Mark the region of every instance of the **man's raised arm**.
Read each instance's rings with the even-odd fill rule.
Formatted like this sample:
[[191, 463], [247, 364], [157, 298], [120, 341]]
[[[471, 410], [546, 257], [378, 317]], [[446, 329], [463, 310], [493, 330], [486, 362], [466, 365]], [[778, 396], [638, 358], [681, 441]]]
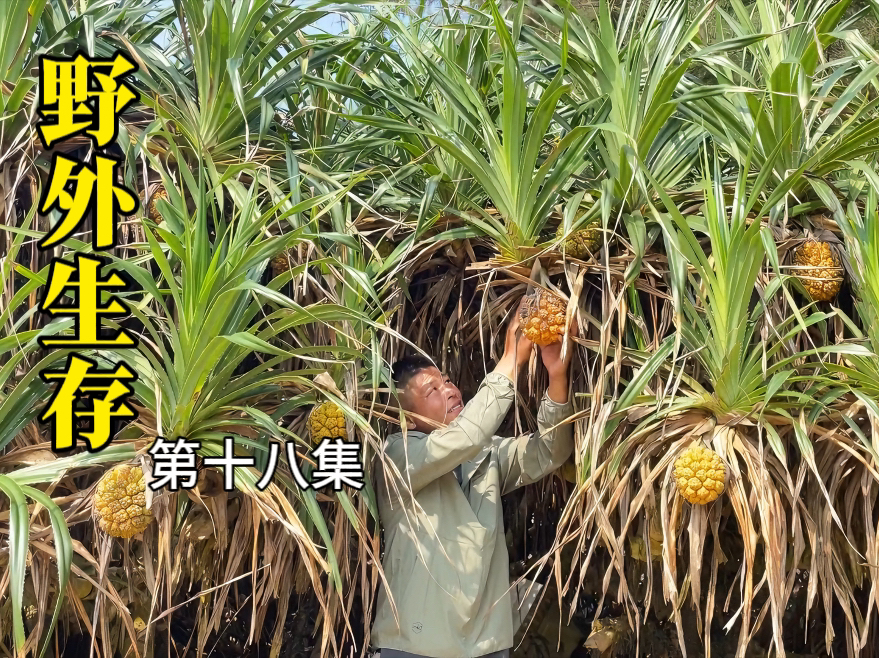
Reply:
[[423, 437], [408, 439], [404, 435], [386, 446], [385, 453], [396, 465], [402, 475], [404, 481], [414, 494], [436, 479], [452, 471], [459, 465], [477, 456], [484, 446], [488, 444], [507, 414], [514, 399], [513, 381], [496, 371], [487, 375], [476, 394], [465, 406], [459, 415], [445, 428], [437, 429]]
[[490, 444], [493, 435], [499, 428], [515, 399], [514, 381], [528, 359], [533, 344], [519, 333], [519, 310], [517, 309], [507, 330], [504, 354], [493, 371], [486, 376], [476, 394], [453, 421], [443, 428], [435, 430], [425, 436], [407, 440], [404, 436], [387, 443], [385, 452], [396, 465], [413, 494], [431, 482], [452, 471], [461, 464], [477, 456], [484, 447]]
[[[572, 424], [565, 422], [573, 413], [573, 406], [569, 398], [568, 387], [568, 369], [574, 346], [569, 337], [565, 358], [561, 358], [562, 346], [561, 342], [541, 348], [541, 356], [549, 376], [549, 385], [539, 408], [537, 418], [538, 429], [533, 433], [501, 440], [498, 449], [499, 464], [501, 469], [502, 495], [522, 486], [538, 481], [561, 466], [570, 456], [574, 447]], [[576, 325], [570, 329], [570, 335], [576, 335]]]
[[574, 446], [572, 424], [564, 422], [573, 414], [573, 406], [569, 401], [563, 404], [554, 402], [547, 392], [544, 396], [538, 411], [537, 420], [538, 426], [536, 432], [500, 440], [498, 453], [502, 482], [502, 495], [515, 489], [538, 481], [558, 468], [571, 456]]

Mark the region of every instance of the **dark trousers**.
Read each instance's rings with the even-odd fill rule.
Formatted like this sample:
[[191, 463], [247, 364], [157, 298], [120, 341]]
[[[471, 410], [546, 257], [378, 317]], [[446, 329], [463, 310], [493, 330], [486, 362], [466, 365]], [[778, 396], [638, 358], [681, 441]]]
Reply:
[[[425, 658], [425, 657], [415, 654], [394, 649], [379, 649], [379, 652], [375, 658]], [[481, 655], [477, 658], [510, 658], [510, 649], [506, 649], [499, 651]]]

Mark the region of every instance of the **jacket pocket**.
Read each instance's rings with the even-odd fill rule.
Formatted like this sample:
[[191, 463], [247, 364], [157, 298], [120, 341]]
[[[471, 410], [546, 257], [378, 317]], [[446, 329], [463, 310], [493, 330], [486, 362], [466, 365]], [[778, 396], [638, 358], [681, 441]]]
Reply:
[[446, 591], [456, 599], [457, 608], [462, 614], [462, 620], [467, 621], [480, 604], [480, 594], [483, 590], [492, 553], [486, 550], [487, 529], [476, 521], [469, 521], [456, 527], [452, 537], [445, 533], [439, 535], [440, 542], [434, 555], [430, 567], [431, 573]]

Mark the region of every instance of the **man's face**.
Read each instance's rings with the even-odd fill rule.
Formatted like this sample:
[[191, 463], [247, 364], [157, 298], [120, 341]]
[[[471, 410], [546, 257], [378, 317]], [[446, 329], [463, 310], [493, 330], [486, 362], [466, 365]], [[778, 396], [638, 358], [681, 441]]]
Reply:
[[[448, 377], [435, 367], [423, 369], [413, 376], [408, 382], [401, 397], [404, 409], [437, 422], [447, 424], [453, 421], [461, 411], [464, 405], [461, 393]], [[418, 430], [429, 433], [435, 428], [427, 425], [418, 419], [414, 419]]]

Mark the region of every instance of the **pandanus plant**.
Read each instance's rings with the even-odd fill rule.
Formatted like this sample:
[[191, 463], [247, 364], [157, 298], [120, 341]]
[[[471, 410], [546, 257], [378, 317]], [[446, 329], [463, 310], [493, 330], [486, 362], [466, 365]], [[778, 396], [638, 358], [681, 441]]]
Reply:
[[[646, 528], [661, 527], [662, 596], [679, 611], [689, 593], [696, 611], [697, 624], [708, 639], [716, 613], [715, 587], [722, 539], [717, 526], [728, 505], [743, 537], [756, 538], [742, 546], [741, 606], [726, 625], [739, 624], [738, 655], [745, 655], [752, 628], [755, 582], [768, 587], [768, 597], [760, 606], [760, 619], [769, 614], [774, 646], [783, 651], [782, 621], [798, 566], [807, 547], [799, 528], [816, 528], [816, 515], [825, 514], [834, 521], [810, 539], [813, 578], [827, 596], [831, 583], [849, 580], [841, 566], [825, 561], [819, 541], [846, 533], [829, 489], [828, 473], [819, 469], [814, 443], [821, 431], [809, 416], [823, 411], [815, 402], [827, 385], [826, 371], [820, 360], [827, 354], [864, 355], [867, 351], [856, 345], [827, 345], [791, 354], [792, 339], [810, 327], [831, 320], [833, 313], [778, 315], [779, 298], [784, 297], [785, 277], [766, 278], [764, 263], [777, 264], [773, 243], [761, 218], [787, 190], [779, 188], [769, 198], [763, 197], [760, 178], [750, 188], [744, 168], [739, 174], [731, 197], [725, 189], [717, 160], [708, 158], [702, 168], [705, 173], [699, 188], [703, 197], [697, 216], [685, 215], [645, 168], [645, 176], [658, 192], [662, 210], [650, 203], [653, 218], [663, 227], [669, 261], [669, 284], [676, 313], [674, 349], [668, 343], [667, 384], [634, 427], [616, 424], [590, 432], [583, 471], [592, 505], [600, 505], [605, 519], [615, 518], [614, 529], [601, 525], [601, 540], [614, 557], [609, 569], [617, 572], [625, 599], [634, 607], [637, 588], [622, 566], [623, 541], [636, 539], [651, 547]], [[671, 475], [678, 456], [693, 445], [712, 448], [728, 472], [722, 497], [708, 506], [686, 504]], [[703, 553], [709, 541], [715, 546], [710, 562], [711, 583], [703, 600]], [[690, 561], [678, 561], [680, 530], [685, 529]], [[656, 575], [648, 558], [646, 605], [650, 604]], [[807, 507], [799, 502], [803, 486], [815, 491]], [[680, 613], [673, 616], [682, 647], [684, 631]], [[800, 472], [789, 470], [793, 453], [802, 459]], [[692, 377], [688, 362], [698, 363], [699, 379]], [[789, 531], [795, 544], [788, 547]]]
[[[386, 22], [402, 52], [430, 82], [423, 92], [430, 104], [390, 86], [377, 86], [376, 92], [386, 97], [393, 112], [377, 117], [357, 115], [354, 119], [406, 135], [415, 135], [443, 151], [443, 166], [437, 171], [447, 177], [467, 174], [480, 188], [460, 197], [468, 198], [467, 236], [483, 235], [489, 237], [505, 263], [515, 263], [533, 256], [544, 226], [564, 190], [585, 166], [585, 151], [595, 130], [586, 126], [577, 126], [568, 131], [548, 153], [541, 153], [562, 99], [571, 88], [566, 84], [567, 30], [563, 31], [561, 65], [547, 85], [531, 81], [520, 61], [517, 50], [526, 4], [520, 1], [513, 7], [511, 28], [494, 2], [488, 2], [492, 26], [498, 41], [501, 58], [487, 79], [485, 71], [490, 62], [477, 59], [485, 48], [484, 25], [463, 26], [456, 32], [458, 41], [452, 49], [448, 37], [419, 41], [400, 22]], [[475, 59], [463, 57], [461, 46], [469, 46]], [[486, 96], [496, 100], [497, 108], [486, 106]], [[486, 197], [492, 208], [484, 208], [481, 199]]]
[[[752, 172], [772, 171], [764, 183], [768, 191], [786, 185], [789, 194], [776, 200], [793, 212], [825, 210], [811, 182], [834, 176], [847, 161], [875, 153], [879, 122], [875, 114], [878, 101], [866, 92], [875, 84], [879, 68], [875, 63], [862, 65], [857, 56], [865, 44], [854, 27], [858, 16], [847, 16], [850, 0], [840, 2], [803, 0], [791, 3], [761, 0], [751, 5], [732, 0], [729, 9], [717, 7], [716, 39], [720, 44], [734, 42], [744, 47], [741, 58], [732, 58], [710, 46], [713, 56], [704, 63], [717, 82], [707, 87], [693, 76], [683, 81], [688, 91], [681, 106], [686, 115], [704, 127], [718, 144], [743, 167], [746, 161]], [[829, 48], [837, 41], [850, 51], [847, 56]]]

